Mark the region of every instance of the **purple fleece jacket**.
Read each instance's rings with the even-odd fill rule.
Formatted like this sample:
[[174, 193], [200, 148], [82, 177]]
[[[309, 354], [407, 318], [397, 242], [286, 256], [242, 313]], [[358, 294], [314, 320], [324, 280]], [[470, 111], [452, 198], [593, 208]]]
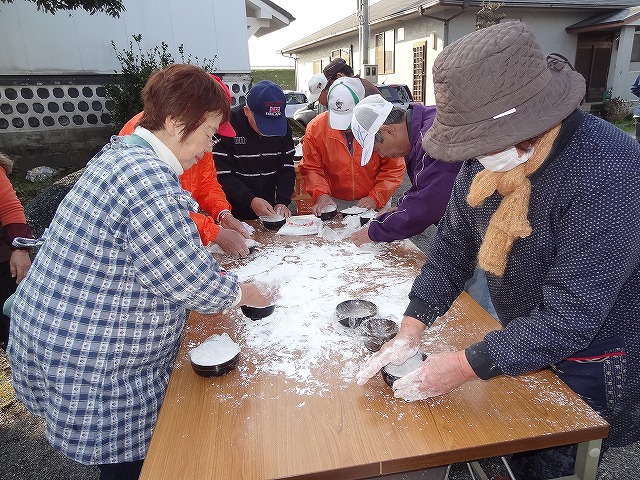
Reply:
[[436, 106], [425, 106], [415, 103], [409, 107], [412, 111], [409, 136], [412, 147], [411, 151], [405, 158], [407, 173], [411, 181], [411, 187], [400, 197], [396, 210], [381, 215], [372, 220], [369, 225], [368, 235], [371, 240], [389, 242], [408, 238], [421, 233], [432, 224], [437, 224], [444, 213], [450, 197], [454, 181], [463, 162], [448, 163], [436, 160], [427, 155], [422, 147], [422, 139], [425, 132], [432, 126], [436, 113]]

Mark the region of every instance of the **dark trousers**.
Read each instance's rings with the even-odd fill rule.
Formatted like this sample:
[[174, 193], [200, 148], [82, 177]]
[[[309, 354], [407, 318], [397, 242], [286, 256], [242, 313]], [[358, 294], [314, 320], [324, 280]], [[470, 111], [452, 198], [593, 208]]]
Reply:
[[507, 459], [516, 480], [544, 480], [573, 475], [577, 445], [564, 446], [516, 454]]
[[15, 291], [17, 287], [16, 280], [15, 278], [11, 277], [9, 261], [0, 263], [0, 348], [6, 349], [9, 332], [9, 317], [5, 316], [1, 311], [5, 302]]
[[99, 480], [138, 480], [143, 464], [143, 460], [138, 461], [110, 464], [102, 464], [98, 465], [100, 472]]

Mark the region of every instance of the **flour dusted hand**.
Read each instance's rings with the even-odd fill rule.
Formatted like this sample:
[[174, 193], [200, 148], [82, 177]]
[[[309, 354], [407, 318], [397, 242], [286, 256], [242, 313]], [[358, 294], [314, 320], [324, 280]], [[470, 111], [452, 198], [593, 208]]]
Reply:
[[365, 364], [357, 374], [356, 379], [358, 385], [363, 385], [378, 372], [381, 368], [390, 363], [397, 365], [401, 364], [409, 358], [417, 353], [422, 333], [424, 331], [425, 325], [417, 319], [410, 317], [404, 317], [399, 333], [390, 341], [384, 344], [380, 350], [369, 358]]
[[324, 194], [319, 196], [316, 202], [312, 208], [312, 212], [315, 216], [319, 217], [324, 209], [330, 205], [336, 205], [332, 198], [328, 194]]
[[257, 216], [268, 216], [273, 215], [276, 213], [273, 206], [267, 201], [262, 198], [255, 196], [251, 202], [250, 206]]
[[215, 244], [221, 247], [224, 252], [235, 258], [241, 258], [245, 257], [250, 253], [245, 241], [245, 237], [238, 232], [238, 231], [225, 228], [220, 228], [217, 236], [214, 241]]
[[430, 354], [419, 368], [396, 380], [393, 385], [394, 397], [410, 401], [415, 401], [446, 394], [450, 392], [470, 379], [477, 378], [466, 359], [464, 351]]
[[275, 213], [280, 215], [286, 218], [288, 218], [292, 216], [291, 210], [286, 205], [280, 204], [276, 204], [274, 208]]
[[357, 206], [360, 207], [368, 209], [373, 209], [377, 208], [376, 202], [372, 197], [368, 196], [363, 198], [358, 201]]
[[417, 353], [418, 349], [418, 342], [403, 338], [398, 338], [399, 334], [396, 337], [382, 346], [381, 350], [370, 357], [358, 373], [356, 377], [358, 385], [363, 385], [378, 372], [381, 368], [390, 363], [397, 365], [404, 363], [409, 358]]
[[263, 282], [254, 282], [242, 283], [240, 287], [242, 294], [239, 304], [255, 307], [265, 307], [274, 305], [279, 294], [279, 289], [277, 285]]

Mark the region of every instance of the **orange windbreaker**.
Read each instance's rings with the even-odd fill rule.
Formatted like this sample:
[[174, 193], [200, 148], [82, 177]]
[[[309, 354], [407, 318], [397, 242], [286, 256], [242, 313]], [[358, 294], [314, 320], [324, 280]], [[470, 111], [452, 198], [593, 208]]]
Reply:
[[382, 208], [389, 200], [402, 182], [405, 170], [405, 163], [403, 157], [391, 158], [382, 158], [374, 151], [368, 164], [362, 168], [361, 163], [362, 148], [354, 138], [352, 155], [350, 154], [342, 131], [330, 128], [328, 120], [328, 112], [324, 112], [308, 123], [302, 145], [302, 159], [299, 165], [299, 171], [303, 179], [306, 191], [312, 196], [314, 204], [323, 193], [342, 200], [357, 200], [369, 196], [375, 200], [377, 208]]
[[[26, 220], [23, 207], [4, 169], [0, 166], [0, 262], [8, 262], [11, 257], [11, 242], [15, 236], [23, 236], [27, 237], [32, 236], [31, 230], [26, 224]], [[10, 234], [6, 229], [8, 225], [12, 229]], [[7, 273], [10, 268], [7, 266]], [[9, 296], [10, 292], [5, 295]]]
[[[227, 201], [226, 197], [217, 179], [217, 174], [211, 152], [205, 152], [204, 156], [193, 166], [180, 176], [180, 181], [183, 189], [189, 191], [198, 203], [201, 210], [209, 215], [191, 212], [191, 217], [196, 225], [204, 246], [215, 240], [220, 228], [215, 222], [222, 210], [231, 210], [231, 206]], [[133, 133], [135, 126], [144, 112], [140, 112], [126, 123], [119, 132], [121, 136]]]

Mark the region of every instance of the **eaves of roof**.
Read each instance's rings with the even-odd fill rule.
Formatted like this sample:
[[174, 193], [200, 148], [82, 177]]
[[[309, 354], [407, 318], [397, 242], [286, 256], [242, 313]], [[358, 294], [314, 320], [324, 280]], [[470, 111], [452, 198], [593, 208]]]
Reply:
[[[355, 32], [357, 32], [359, 25], [358, 15], [355, 13], [306, 37], [285, 47], [280, 51], [283, 53], [289, 53], [329, 39]], [[384, 0], [375, 4], [370, 7], [369, 24], [374, 25], [398, 18], [413, 14], [419, 16], [420, 12], [420, 7], [425, 1], [414, 2], [388, 2], [396, 5], [401, 4], [409, 4], [401, 6], [401, 9], [375, 8], [379, 6], [386, 7]]]
[[[518, 7], [562, 9], [566, 8], [575, 9], [599, 9], [614, 10], [632, 7], [640, 5], [640, 1], [636, 0], [610, 0], [606, 1], [600, 0], [558, 0], [554, 1], [546, 0], [504, 0], [500, 2], [505, 8], [509, 7], [514, 8]], [[465, 0], [433, 0], [430, 2], [422, 2], [426, 5], [429, 4], [436, 5], [434, 4], [453, 6], [462, 6]], [[468, 6], [477, 7], [482, 6], [483, 0], [471, 0], [467, 2]]]
[[260, 0], [284, 16], [291, 22], [296, 20], [291, 13], [290, 13], [275, 3], [269, 0]]
[[[438, 10], [445, 8], [481, 7], [483, 0], [439, 0], [423, 1], [409, 0], [383, 0], [370, 6], [369, 17], [371, 26], [409, 15], [420, 15], [421, 11]], [[608, 10], [610, 13], [617, 10], [640, 5], [640, 0], [609, 0], [605, 2], [601, 0], [566, 0], [560, 1], [538, 0], [503, 0], [504, 7], [515, 8], [572, 9]], [[330, 39], [357, 32], [359, 24], [357, 14], [355, 13], [335, 23], [282, 48], [279, 52], [291, 54]]]
[[575, 33], [616, 28], [633, 23], [640, 19], [640, 6], [629, 8], [612, 13], [594, 16], [572, 25], [566, 28], [566, 30]]

